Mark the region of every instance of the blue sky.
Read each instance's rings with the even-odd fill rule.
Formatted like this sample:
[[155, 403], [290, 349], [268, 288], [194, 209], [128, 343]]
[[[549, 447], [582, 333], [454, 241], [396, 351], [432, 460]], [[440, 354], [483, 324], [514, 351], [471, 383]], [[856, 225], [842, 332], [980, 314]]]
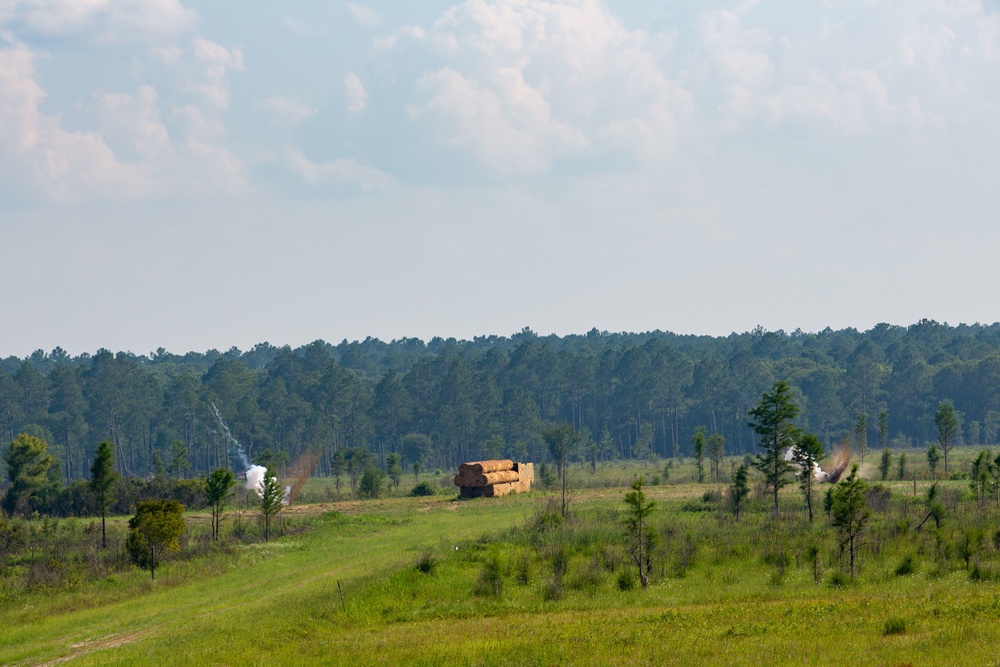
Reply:
[[240, 2], [1, 0], [0, 13], [0, 307], [5, 323], [0, 355], [60, 347], [76, 353], [107, 347], [144, 353], [162, 346], [172, 351], [376, 337], [505, 335], [528, 326], [542, 333], [657, 329], [722, 335], [755, 327], [813, 330], [934, 319], [952, 322], [996, 321], [1000, 134], [1000, 1], [661, 2], [613, 1]]

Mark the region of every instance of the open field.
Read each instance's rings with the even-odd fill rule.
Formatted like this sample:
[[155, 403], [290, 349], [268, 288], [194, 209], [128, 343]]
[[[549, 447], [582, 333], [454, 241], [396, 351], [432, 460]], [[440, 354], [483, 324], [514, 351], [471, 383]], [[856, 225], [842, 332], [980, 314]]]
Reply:
[[[796, 489], [785, 489], [781, 517], [770, 517], [759, 500], [738, 524], [715, 495], [719, 485], [690, 483], [685, 466], [671, 476], [679, 483], [646, 488], [650, 498], [659, 502], [653, 518], [660, 539], [651, 586], [622, 589], [618, 582], [626, 569], [621, 523], [623, 485], [637, 474], [655, 475], [653, 467], [607, 466], [594, 475], [574, 466], [575, 489], [570, 521], [551, 524], [550, 493], [457, 502], [447, 496], [320, 503], [289, 508], [289, 521], [310, 523], [274, 542], [238, 545], [228, 552], [166, 563], [153, 584], [142, 570], [64, 590], [39, 591], [0, 609], [0, 664], [440, 664], [497, 665], [598, 664], [998, 664], [995, 647], [1000, 641], [1000, 596], [997, 510], [976, 508], [965, 481], [941, 482], [952, 507], [942, 529], [915, 531], [928, 483], [892, 482], [892, 502], [874, 515], [857, 579], [833, 586], [842, 567], [835, 537], [821, 514], [810, 530]], [[975, 581], [957, 549], [964, 530], [985, 531], [974, 560], [984, 573]], [[809, 561], [809, 547], [817, 547], [818, 565]], [[489, 571], [496, 589], [483, 590]], [[900, 574], [900, 563], [909, 558], [911, 570]], [[191, 514], [189, 525], [202, 523], [202, 514]], [[955, 458], [965, 470], [968, 451]], [[415, 567], [419, 560], [429, 564], [427, 574]], [[327, 480], [315, 480], [317, 495]]]

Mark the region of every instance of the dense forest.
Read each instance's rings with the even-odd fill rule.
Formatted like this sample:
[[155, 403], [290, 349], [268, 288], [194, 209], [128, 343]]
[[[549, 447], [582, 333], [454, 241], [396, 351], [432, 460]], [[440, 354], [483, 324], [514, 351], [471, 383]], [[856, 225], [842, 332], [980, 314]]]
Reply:
[[907, 327], [881, 324], [865, 332], [850, 329], [812, 333], [757, 330], [723, 337], [680, 335], [663, 332], [539, 336], [527, 329], [511, 336], [421, 340], [317, 342], [295, 349], [262, 343], [247, 351], [172, 354], [161, 349], [147, 356], [104, 350], [74, 357], [59, 349], [0, 360], [0, 427], [11, 440], [23, 431], [44, 438], [59, 461], [65, 481], [87, 477], [97, 443], [110, 440], [121, 475], [146, 476], [167, 466], [182, 474], [206, 473], [221, 465], [233, 465], [222, 421], [254, 461], [261, 456], [292, 461], [305, 451], [324, 451], [317, 473], [329, 473], [332, 453], [341, 448], [365, 448], [383, 460], [392, 451], [430, 467], [448, 468], [463, 460], [502, 455], [544, 461], [541, 424], [568, 421], [585, 435], [580, 455], [610, 459], [688, 454], [692, 432], [699, 426], [725, 437], [728, 455], [754, 451], [747, 413], [776, 379], [787, 380], [802, 411], [798, 422], [829, 446], [847, 436], [876, 443], [882, 435], [892, 447], [920, 446], [937, 436], [932, 415], [940, 400], [952, 400], [961, 420], [959, 434], [966, 444], [994, 444], [1000, 424], [1000, 324], [951, 326], [925, 320]]

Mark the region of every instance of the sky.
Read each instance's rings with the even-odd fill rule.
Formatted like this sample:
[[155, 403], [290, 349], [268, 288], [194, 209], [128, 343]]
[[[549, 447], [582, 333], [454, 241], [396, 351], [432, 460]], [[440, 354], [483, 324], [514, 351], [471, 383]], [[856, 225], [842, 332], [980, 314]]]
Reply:
[[998, 321], [1000, 222], [1000, 0], [827, 0], [805, 3], [798, 0], [466, 0], [376, 1], [0, 0], [0, 356], [61, 347], [74, 354], [105, 348], [145, 354], [162, 347], [172, 352], [348, 340], [508, 335], [528, 326], [540, 334], [654, 330], [721, 335], [755, 328], [813, 331], [932, 319], [953, 324]]

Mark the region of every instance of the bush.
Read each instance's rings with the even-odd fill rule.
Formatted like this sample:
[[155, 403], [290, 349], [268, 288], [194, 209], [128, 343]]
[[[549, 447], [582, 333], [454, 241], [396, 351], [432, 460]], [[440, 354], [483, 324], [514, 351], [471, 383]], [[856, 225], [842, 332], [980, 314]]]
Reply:
[[380, 470], [376, 468], [367, 468], [364, 472], [358, 487], [358, 493], [360, 497], [372, 499], [380, 497], [383, 493], [385, 482], [385, 474]]
[[872, 511], [881, 513], [887, 511], [890, 505], [891, 493], [890, 489], [880, 484], [875, 484], [870, 486], [866, 493], [866, 501], [867, 505]]
[[540, 508], [533, 518], [530, 526], [532, 532], [538, 534], [550, 532], [558, 528], [563, 523], [563, 517], [557, 505], [551, 503], [547, 503]]
[[917, 568], [916, 565], [915, 560], [912, 554], [907, 554], [896, 568], [895, 573], [896, 576], [903, 576], [915, 573]]
[[205, 484], [203, 479], [186, 479], [184, 480], [176, 480], [173, 484], [172, 497], [186, 507], [193, 508], [204, 508], [207, 504], [205, 492]]
[[515, 565], [515, 580], [520, 585], [526, 585], [530, 582], [532, 575], [532, 564], [530, 555], [526, 552], [522, 552]]
[[556, 472], [551, 469], [551, 467], [544, 463], [542, 463], [539, 468], [539, 473], [538, 478], [546, 488], [555, 486], [558, 480]]
[[503, 587], [503, 569], [498, 555], [493, 554], [485, 562], [480, 572], [475, 591], [477, 595], [499, 597], [502, 595]]
[[437, 564], [437, 560], [433, 554], [429, 552], [424, 552], [417, 561], [416, 565], [416, 569], [423, 574], [432, 575], [434, 574]]
[[836, 588], [842, 588], [846, 586], [849, 582], [849, 578], [841, 572], [834, 572], [831, 576], [828, 583], [831, 587]]
[[629, 591], [634, 589], [637, 583], [637, 576], [635, 572], [631, 567], [621, 569], [617, 579], [617, 585], [620, 591]]
[[426, 480], [414, 486], [410, 493], [411, 496], [435, 496], [437, 492], [436, 486], [431, 482]]
[[546, 601], [555, 601], [561, 599], [563, 595], [563, 588], [560, 580], [554, 578], [546, 581], [546, 582], [543, 588], [543, 596]]
[[900, 635], [905, 634], [906, 630], [906, 621], [901, 617], [891, 617], [886, 620], [883, 632], [883, 636]]

